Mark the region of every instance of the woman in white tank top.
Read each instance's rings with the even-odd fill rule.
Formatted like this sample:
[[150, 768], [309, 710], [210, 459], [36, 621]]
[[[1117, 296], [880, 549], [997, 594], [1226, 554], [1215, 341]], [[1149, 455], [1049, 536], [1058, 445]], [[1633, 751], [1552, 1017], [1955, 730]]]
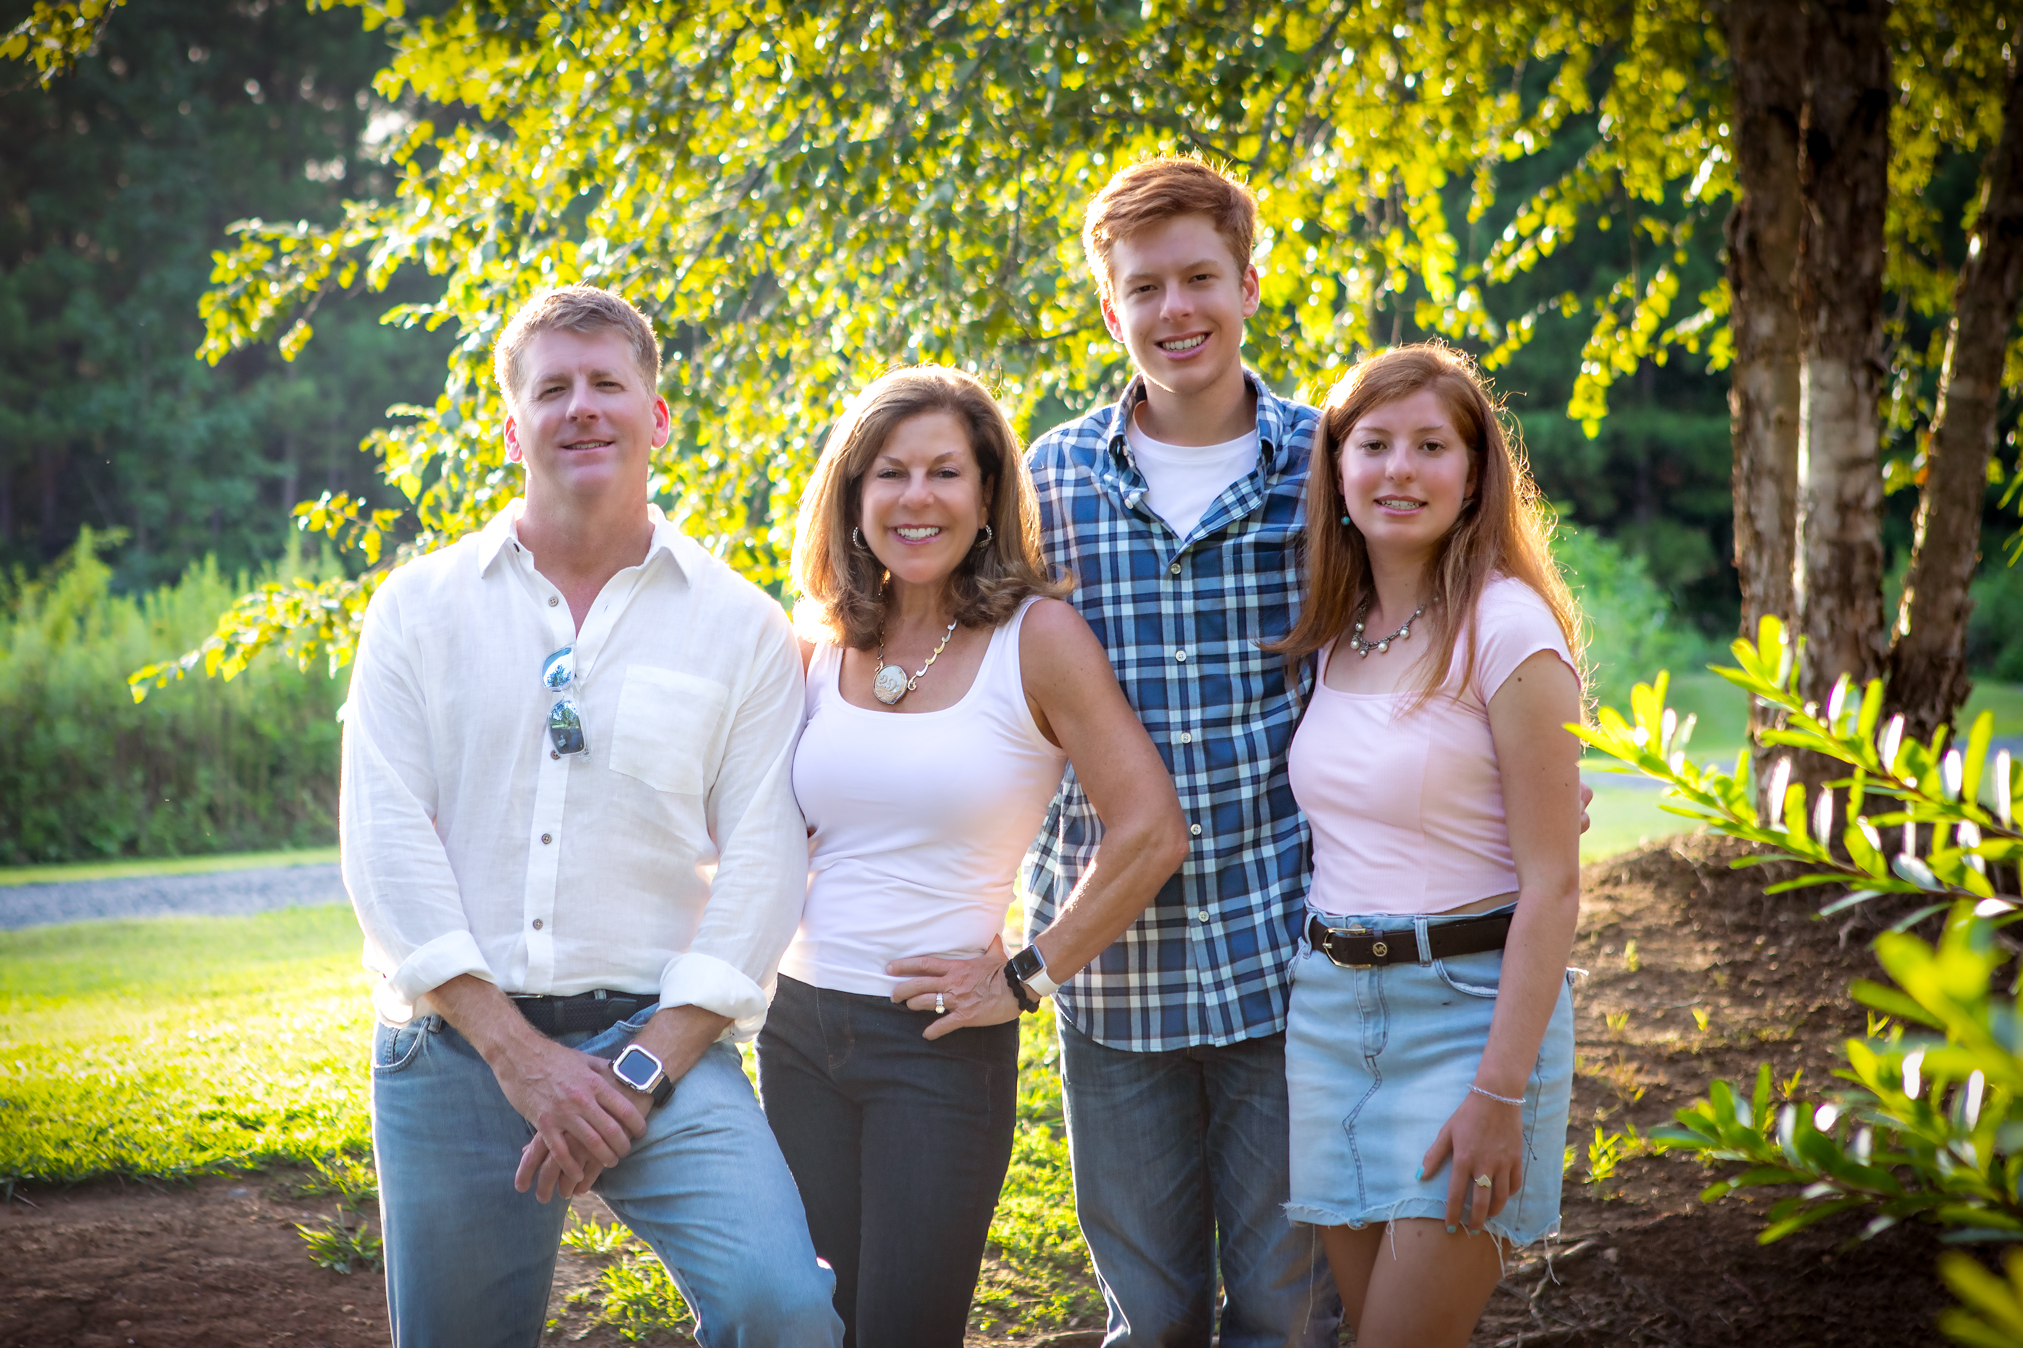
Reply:
[[[1011, 427], [985, 388], [961, 371], [922, 366], [885, 375], [861, 393], [837, 424], [801, 502], [792, 569], [808, 667], [807, 717], [793, 767], [795, 791], [810, 829], [810, 880], [802, 923], [786, 955], [758, 1054], [764, 1107], [802, 1193], [816, 1249], [834, 1269], [847, 1344], [876, 1348], [953, 1348], [960, 1344], [993, 1210], [1013, 1143], [1019, 1015], [1078, 972], [1128, 927], [1184, 857], [1188, 838], [1169, 773], [1122, 695], [1104, 651], [1041, 564], [1036, 503]], [[1018, 865], [1070, 765], [1106, 827], [1097, 863], [1054, 923], [1010, 961], [1001, 940]]]

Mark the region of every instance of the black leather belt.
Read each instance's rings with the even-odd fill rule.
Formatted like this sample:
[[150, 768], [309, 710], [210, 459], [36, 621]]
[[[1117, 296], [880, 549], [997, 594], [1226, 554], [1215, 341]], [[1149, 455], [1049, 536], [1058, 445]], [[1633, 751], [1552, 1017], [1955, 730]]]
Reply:
[[568, 997], [517, 995], [510, 998], [530, 1024], [543, 1033], [551, 1036], [584, 1031], [599, 1031], [628, 1018], [657, 1001], [657, 995], [623, 993], [600, 989]]
[[[1311, 944], [1339, 966], [1353, 968], [1419, 962], [1419, 949], [1415, 929], [1381, 930], [1352, 927], [1347, 929], [1329, 928], [1317, 917], [1310, 917], [1308, 933]], [[1439, 959], [1503, 948], [1512, 918], [1507, 912], [1428, 927], [1428, 941], [1432, 958]]]

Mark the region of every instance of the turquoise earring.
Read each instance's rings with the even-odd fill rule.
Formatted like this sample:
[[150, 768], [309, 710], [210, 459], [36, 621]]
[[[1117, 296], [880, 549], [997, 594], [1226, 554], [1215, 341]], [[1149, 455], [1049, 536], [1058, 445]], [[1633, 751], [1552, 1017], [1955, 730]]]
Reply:
[[1351, 519], [1349, 515], [1345, 514], [1340, 517], [1340, 523], [1344, 525], [1348, 525], [1351, 523]]

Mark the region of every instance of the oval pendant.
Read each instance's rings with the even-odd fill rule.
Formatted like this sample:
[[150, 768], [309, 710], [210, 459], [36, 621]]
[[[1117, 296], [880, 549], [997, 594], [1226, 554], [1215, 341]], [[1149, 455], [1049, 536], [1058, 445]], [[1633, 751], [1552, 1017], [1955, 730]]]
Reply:
[[1378, 642], [1376, 648], [1379, 654], [1388, 652], [1389, 640]]
[[907, 675], [900, 668], [888, 664], [880, 666], [874, 678], [873, 694], [883, 705], [895, 705], [906, 692]]

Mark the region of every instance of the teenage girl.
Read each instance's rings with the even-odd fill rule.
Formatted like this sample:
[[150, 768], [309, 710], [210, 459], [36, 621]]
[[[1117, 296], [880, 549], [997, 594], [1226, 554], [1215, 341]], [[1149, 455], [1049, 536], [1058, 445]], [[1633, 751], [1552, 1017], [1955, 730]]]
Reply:
[[1362, 363], [1334, 388], [1323, 407], [1309, 481], [1306, 591], [1299, 620], [1281, 649], [1320, 662], [1314, 697], [1290, 749], [1290, 781], [1315, 838], [1307, 939], [1294, 967], [1286, 1052], [1292, 1125], [1290, 1216], [1318, 1229], [1360, 1348], [1464, 1346], [1500, 1275], [1503, 1252], [1556, 1230], [1575, 1043], [1566, 968], [1578, 912], [1579, 745], [1563, 726], [1580, 718], [1579, 617], [1551, 559], [1535, 489], [1471, 363], [1443, 346], [1397, 348]]

